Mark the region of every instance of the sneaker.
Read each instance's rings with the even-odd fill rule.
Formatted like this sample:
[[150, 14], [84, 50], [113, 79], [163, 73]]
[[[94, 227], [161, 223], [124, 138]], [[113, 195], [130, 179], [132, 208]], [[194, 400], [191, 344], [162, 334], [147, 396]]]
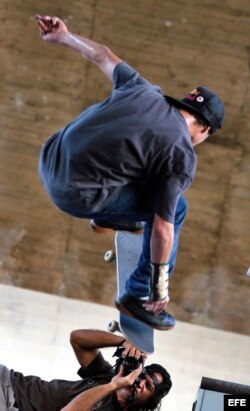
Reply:
[[98, 233], [104, 234], [110, 231], [110, 230], [119, 231], [125, 231], [130, 232], [136, 234], [142, 234], [144, 230], [144, 224], [141, 222], [116, 221], [115, 222], [106, 220], [107, 221], [100, 219], [91, 219], [89, 225], [90, 229]]
[[174, 327], [175, 323], [175, 319], [166, 311], [161, 312], [159, 315], [155, 315], [154, 313], [146, 311], [143, 305], [145, 301], [139, 299], [131, 296], [126, 292], [125, 292], [115, 300], [115, 305], [117, 309], [123, 313], [128, 316], [133, 317], [145, 323], [153, 328], [160, 330], [168, 330]]

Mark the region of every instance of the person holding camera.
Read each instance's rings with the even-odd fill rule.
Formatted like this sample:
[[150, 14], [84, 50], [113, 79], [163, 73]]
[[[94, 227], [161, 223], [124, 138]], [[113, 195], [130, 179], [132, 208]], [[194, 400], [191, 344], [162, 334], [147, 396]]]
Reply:
[[[37, 376], [25, 376], [21, 373], [0, 365], [0, 411], [89, 411], [96, 410], [105, 411], [152, 410], [159, 409], [160, 400], [168, 393], [172, 385], [169, 373], [162, 366], [155, 364], [144, 367], [146, 355], [132, 345], [122, 337], [105, 331], [97, 330], [82, 329], [72, 331], [70, 335], [70, 341], [80, 366], [78, 373], [81, 379], [76, 381], [58, 380], [46, 381]], [[117, 358], [115, 367], [105, 360], [100, 349], [107, 347], [117, 347], [114, 354]]]

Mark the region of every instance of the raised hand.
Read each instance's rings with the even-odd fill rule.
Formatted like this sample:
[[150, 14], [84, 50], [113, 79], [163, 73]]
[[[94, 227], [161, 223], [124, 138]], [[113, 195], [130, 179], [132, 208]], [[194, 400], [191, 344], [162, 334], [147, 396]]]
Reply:
[[36, 15], [35, 18], [39, 26], [40, 32], [40, 34], [43, 40], [47, 42], [60, 42], [61, 39], [63, 34], [67, 33], [68, 31], [67, 27], [63, 21], [57, 17], [45, 16]]
[[124, 387], [132, 386], [132, 385], [136, 379], [141, 373], [142, 372], [142, 368], [141, 364], [136, 370], [134, 370], [129, 374], [125, 376], [123, 376], [124, 370], [123, 364], [120, 369], [118, 374], [113, 377], [112, 382], [112, 383], [115, 387], [115, 389], [118, 389]]
[[128, 356], [130, 356], [135, 357], [138, 361], [142, 355], [143, 361], [145, 361], [147, 357], [147, 354], [142, 352], [136, 347], [126, 340], [125, 340], [122, 345], [125, 348], [122, 354], [123, 359], [124, 358]]
[[160, 301], [153, 301], [149, 299], [143, 306], [144, 307], [146, 311], [152, 312], [157, 315], [159, 315], [166, 307], [170, 300], [169, 296], [166, 297], [166, 298]]

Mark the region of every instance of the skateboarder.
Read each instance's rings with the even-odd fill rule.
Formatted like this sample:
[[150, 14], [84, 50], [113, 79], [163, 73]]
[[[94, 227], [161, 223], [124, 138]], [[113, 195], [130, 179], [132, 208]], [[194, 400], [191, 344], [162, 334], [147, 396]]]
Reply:
[[197, 87], [181, 100], [163, 95], [160, 87], [153, 85], [146, 80], [135, 70], [110, 51], [106, 46], [69, 32], [63, 21], [56, 17], [44, 16], [36, 16], [43, 41], [64, 45], [76, 51], [99, 67], [107, 78], [113, 83], [112, 93], [106, 100], [88, 108], [66, 126], [52, 135], [42, 148], [39, 164], [40, 177], [53, 202], [63, 211], [75, 217], [92, 219], [92, 227], [99, 228], [123, 229], [136, 232], [144, 229], [144, 240], [143, 251], [136, 270], [132, 273], [127, 283], [126, 292], [116, 301], [116, 305], [121, 311], [125, 308], [132, 315], [158, 329], [166, 329], [174, 327], [175, 319], [164, 310], [169, 301], [168, 290], [168, 281], [174, 267], [180, 229], [186, 214], [187, 204], [182, 194], [190, 185], [194, 178], [196, 166], [196, 157], [193, 146], [202, 142], [223, 125], [224, 107], [218, 96], [206, 87]]
[[[123, 361], [130, 356], [138, 360], [143, 354], [120, 336], [99, 330], [76, 330], [71, 332], [70, 341], [77, 359], [81, 366], [78, 372], [79, 377], [77, 381], [57, 380], [45, 381], [36, 376], [25, 376], [21, 373], [0, 365], [0, 411], [34, 411], [90, 411], [94, 410], [107, 411], [117, 411], [138, 409], [140, 403], [143, 410], [154, 410], [168, 392], [172, 385], [169, 373], [161, 365], [153, 364], [144, 368], [140, 366], [127, 375], [124, 371]], [[106, 361], [99, 348], [124, 346], [122, 357], [118, 359], [116, 368]]]

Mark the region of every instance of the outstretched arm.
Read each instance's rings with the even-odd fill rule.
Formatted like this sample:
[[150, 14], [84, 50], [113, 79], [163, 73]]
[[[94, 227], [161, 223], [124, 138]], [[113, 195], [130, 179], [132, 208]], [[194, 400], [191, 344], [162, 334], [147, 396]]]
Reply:
[[[98, 354], [100, 348], [109, 347], [115, 347], [122, 344], [125, 349], [122, 355], [124, 358], [128, 355], [133, 356], [139, 360], [142, 352], [125, 340], [123, 336], [119, 336], [105, 331], [97, 330], [75, 330], [71, 332], [70, 337], [70, 341], [76, 356], [81, 366], [88, 366], [95, 358]], [[145, 359], [147, 357], [143, 354]]]
[[63, 21], [57, 17], [45, 16], [36, 15], [36, 20], [39, 26], [42, 39], [46, 42], [57, 43], [68, 47], [82, 54], [87, 59], [96, 64], [103, 72], [110, 81], [112, 81], [114, 69], [122, 60], [112, 53], [108, 47], [81, 36], [72, 33], [68, 31], [67, 27]]
[[80, 394], [71, 401], [68, 405], [64, 407], [61, 411], [92, 411], [95, 404], [113, 392], [121, 388], [131, 386], [142, 371], [142, 366], [132, 372], [128, 375], [124, 377], [123, 374], [123, 367], [121, 367], [120, 372], [115, 376], [113, 378], [110, 383], [105, 384], [97, 386], [84, 392]]

